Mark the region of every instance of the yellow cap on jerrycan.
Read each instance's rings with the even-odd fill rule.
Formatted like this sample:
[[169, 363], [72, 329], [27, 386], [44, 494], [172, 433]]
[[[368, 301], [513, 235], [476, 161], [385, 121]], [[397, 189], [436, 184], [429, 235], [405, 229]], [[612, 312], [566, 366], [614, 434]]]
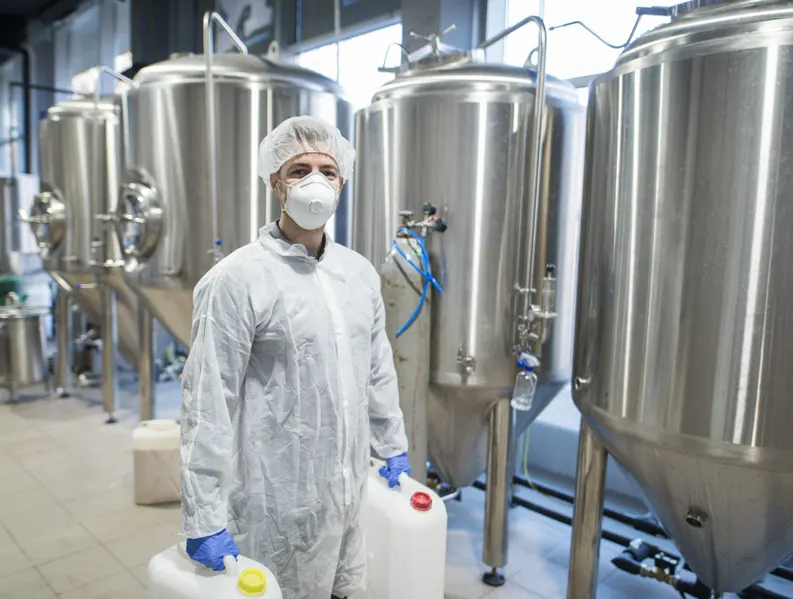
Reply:
[[265, 574], [261, 571], [257, 569], [247, 569], [242, 571], [239, 577], [237, 588], [242, 595], [249, 597], [262, 596], [265, 592], [267, 587]]

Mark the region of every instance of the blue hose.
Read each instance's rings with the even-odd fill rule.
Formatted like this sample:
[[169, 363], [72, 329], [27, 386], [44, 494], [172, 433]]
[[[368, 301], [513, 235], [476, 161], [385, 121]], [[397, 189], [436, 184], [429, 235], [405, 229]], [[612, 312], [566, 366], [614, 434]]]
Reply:
[[391, 243], [399, 253], [424, 279], [428, 280], [439, 293], [444, 293], [440, 285], [431, 273], [429, 259], [425, 244], [425, 237], [420, 238], [411, 230], [402, 228], [397, 232], [402, 233], [406, 233], [413, 237], [417, 242], [421, 251], [423, 270], [412, 261], [398, 245], [394, 239]]
[[398, 331], [396, 335], [398, 337], [402, 335], [415, 321], [419, 315], [427, 298], [430, 284], [440, 293], [443, 293], [442, 289], [432, 274], [428, 254], [426, 250], [424, 235], [420, 239], [411, 229], [401, 228], [397, 233], [405, 233], [413, 237], [418, 242], [421, 255], [423, 269], [415, 264], [399, 246], [396, 240], [391, 241], [393, 246], [406, 262], [407, 262], [423, 277], [423, 287], [421, 296], [416, 309], [408, 320]]
[[427, 293], [429, 288], [429, 282], [425, 279], [421, 296], [417, 307], [411, 316], [405, 324], [400, 328], [396, 334], [397, 337], [401, 336], [415, 321], [419, 315], [423, 307], [423, 305], [426, 300]]

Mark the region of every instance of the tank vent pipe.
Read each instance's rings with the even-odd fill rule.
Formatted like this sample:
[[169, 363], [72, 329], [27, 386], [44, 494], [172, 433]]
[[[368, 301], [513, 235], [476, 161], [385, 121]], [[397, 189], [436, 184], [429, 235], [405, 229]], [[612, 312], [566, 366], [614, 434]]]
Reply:
[[219, 235], [218, 220], [216, 136], [215, 113], [215, 93], [213, 77], [213, 58], [215, 51], [213, 23], [218, 24], [229, 36], [232, 42], [242, 55], [248, 55], [248, 48], [218, 12], [208, 11], [203, 16], [203, 49], [205, 57], [205, 93], [208, 163], [208, 171], [209, 175], [208, 188], [212, 209], [212, 244], [208, 252], [212, 254], [216, 262], [223, 258], [222, 247], [222, 240]]
[[[648, 7], [636, 7], [636, 18], [632, 28], [625, 42], [616, 44], [610, 42], [606, 40], [582, 21], [578, 20], [548, 27], [549, 32], [573, 26], [579, 26], [583, 28], [591, 35], [603, 44], [613, 49], [622, 49], [628, 46], [632, 42], [642, 18], [646, 16], [652, 16], [669, 17], [673, 15], [672, 7], [664, 7], [652, 6]], [[527, 63], [531, 63], [535, 54], [539, 51], [536, 47], [529, 55]]]

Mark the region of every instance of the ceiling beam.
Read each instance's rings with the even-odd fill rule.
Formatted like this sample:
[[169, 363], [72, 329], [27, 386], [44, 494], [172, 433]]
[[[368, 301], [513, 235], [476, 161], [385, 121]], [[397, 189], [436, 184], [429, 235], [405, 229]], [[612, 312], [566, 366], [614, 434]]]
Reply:
[[[26, 35], [26, 29], [27, 21], [24, 16], [14, 15], [0, 15], [0, 44], [5, 47], [14, 49], [18, 48], [24, 43]], [[4, 57], [3, 55], [0, 59], [1, 63]]]
[[35, 20], [47, 25], [64, 18], [76, 10], [85, 0], [52, 0], [42, 6], [30, 20]]

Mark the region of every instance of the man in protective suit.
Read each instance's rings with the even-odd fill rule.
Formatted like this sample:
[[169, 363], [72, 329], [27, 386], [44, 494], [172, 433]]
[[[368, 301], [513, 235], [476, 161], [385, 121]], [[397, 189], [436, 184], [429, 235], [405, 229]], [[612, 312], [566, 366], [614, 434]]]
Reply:
[[401, 474], [411, 472], [406, 455], [408, 449], [391, 349], [385, 332], [385, 316], [378, 273], [367, 260], [347, 248], [334, 244], [323, 229], [336, 208], [342, 186], [352, 173], [355, 151], [335, 127], [317, 118], [297, 117], [283, 122], [262, 141], [259, 150], [259, 173], [282, 203], [281, 219], [262, 228], [258, 239], [225, 257], [206, 274], [195, 288], [191, 347], [182, 378], [182, 503], [188, 555], [214, 570], [223, 569], [223, 559], [241, 553], [272, 569], [287, 599], [324, 599], [347, 596], [366, 587], [366, 556], [360, 506], [366, 485], [371, 447], [388, 462], [380, 473], [395, 487]]

